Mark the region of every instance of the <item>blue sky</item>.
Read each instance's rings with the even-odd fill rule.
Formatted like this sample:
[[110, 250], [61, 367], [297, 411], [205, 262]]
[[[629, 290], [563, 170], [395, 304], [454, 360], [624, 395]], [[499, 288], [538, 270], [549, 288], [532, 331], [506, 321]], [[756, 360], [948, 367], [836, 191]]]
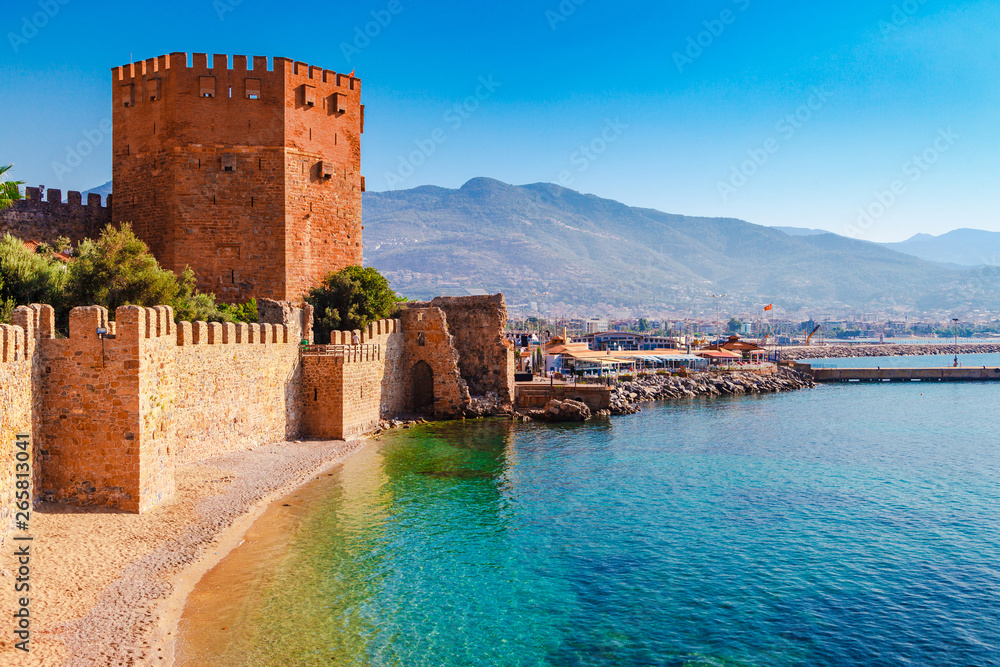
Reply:
[[[834, 3], [746, 0], [640, 2], [589, 0], [489, 3], [393, 0], [285, 5], [254, 0], [178, 0], [170, 4], [94, 2], [79, 0], [8, 0], [0, 35], [0, 163], [15, 162], [15, 177], [30, 184], [83, 190], [110, 180], [111, 137], [100, 139], [100, 127], [110, 116], [110, 67], [174, 51], [284, 56], [362, 77], [367, 114], [361, 164], [370, 190], [407, 188], [428, 183], [455, 188], [474, 176], [487, 176], [517, 184], [547, 181], [632, 204], [683, 214], [736, 217], [760, 224], [816, 227], [880, 242], [968, 227], [1000, 231], [1000, 2], [992, 1], [850, 0]], [[87, 139], [96, 145], [93, 153], [66, 172], [67, 148]]]

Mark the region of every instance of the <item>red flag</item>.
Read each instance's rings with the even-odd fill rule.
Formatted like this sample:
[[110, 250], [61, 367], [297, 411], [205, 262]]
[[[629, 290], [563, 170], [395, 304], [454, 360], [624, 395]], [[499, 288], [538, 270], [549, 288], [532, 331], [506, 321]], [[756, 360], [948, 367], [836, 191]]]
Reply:
[[773, 304], [768, 304], [768, 305], [764, 307], [764, 311], [769, 311], [773, 309]]

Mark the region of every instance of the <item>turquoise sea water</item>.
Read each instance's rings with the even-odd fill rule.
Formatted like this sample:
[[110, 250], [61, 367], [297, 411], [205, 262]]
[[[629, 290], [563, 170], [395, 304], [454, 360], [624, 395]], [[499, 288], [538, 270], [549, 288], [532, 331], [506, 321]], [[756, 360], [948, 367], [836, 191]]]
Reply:
[[[558, 426], [491, 421], [446, 424], [390, 433], [368, 454], [350, 458], [319, 499], [306, 509], [279, 563], [267, 577], [249, 577], [238, 628], [199, 664], [312, 665], [1000, 665], [1000, 443], [995, 424], [1000, 384], [833, 385], [787, 394], [680, 401], [649, 406], [641, 414], [581, 425]], [[184, 623], [212, 623], [210, 614]]]

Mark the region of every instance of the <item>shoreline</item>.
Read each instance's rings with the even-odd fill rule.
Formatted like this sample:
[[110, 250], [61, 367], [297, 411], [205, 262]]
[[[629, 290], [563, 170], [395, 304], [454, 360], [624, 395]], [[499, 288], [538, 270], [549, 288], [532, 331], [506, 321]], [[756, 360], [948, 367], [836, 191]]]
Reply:
[[[129, 664], [172, 665], [177, 628], [188, 596], [202, 576], [242, 542], [245, 533], [273, 502], [324, 473], [367, 446], [370, 441], [364, 438], [347, 441], [295, 441], [274, 443], [177, 467], [177, 494], [161, 507], [142, 515], [41, 503], [32, 516], [36, 553], [32, 575], [32, 627], [31, 652], [17, 656], [19, 665], [56, 665]], [[5, 553], [3, 564], [8, 573], [12, 564]], [[13, 646], [3, 643], [4, 653], [13, 653]]]
[[1000, 343], [977, 343], [941, 344], [860, 344], [856, 345], [834, 344], [819, 346], [781, 348], [781, 359], [793, 361], [811, 359], [907, 356], [924, 356], [974, 354], [991, 354], [1000, 353]]

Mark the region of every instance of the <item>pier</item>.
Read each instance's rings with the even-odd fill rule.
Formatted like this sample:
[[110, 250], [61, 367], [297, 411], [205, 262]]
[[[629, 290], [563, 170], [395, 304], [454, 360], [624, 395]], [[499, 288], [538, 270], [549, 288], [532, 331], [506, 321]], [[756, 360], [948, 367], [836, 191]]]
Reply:
[[809, 373], [816, 382], [959, 382], [984, 381], [1000, 381], [1000, 367], [959, 367], [923, 368], [812, 368], [807, 364], [796, 364], [796, 369]]

